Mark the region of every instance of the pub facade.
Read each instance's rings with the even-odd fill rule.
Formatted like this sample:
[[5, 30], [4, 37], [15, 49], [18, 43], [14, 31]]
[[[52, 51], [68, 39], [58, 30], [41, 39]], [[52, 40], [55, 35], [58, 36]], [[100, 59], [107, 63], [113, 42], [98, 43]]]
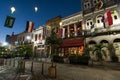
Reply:
[[69, 16], [62, 18], [61, 22], [60, 23], [60, 28], [62, 31], [61, 38], [63, 38], [63, 40], [61, 44], [60, 45], [59, 50], [59, 54], [62, 56], [66, 56], [70, 54], [77, 54], [82, 55], [83, 53], [84, 43], [84, 39], [83, 34], [84, 36], [82, 22], [83, 19], [82, 12], [78, 12], [78, 13], [73, 14]]

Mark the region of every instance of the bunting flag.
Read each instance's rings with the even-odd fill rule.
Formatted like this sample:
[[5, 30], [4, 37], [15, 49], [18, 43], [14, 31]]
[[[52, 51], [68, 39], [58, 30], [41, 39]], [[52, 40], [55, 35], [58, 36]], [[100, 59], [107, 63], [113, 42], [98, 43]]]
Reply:
[[28, 32], [32, 32], [32, 31], [34, 27], [34, 23], [35, 22], [27, 21], [26, 28], [27, 33]]
[[14, 24], [15, 20], [15, 18], [10, 16], [7, 16], [5, 22], [4, 26], [10, 28], [12, 28]]
[[111, 14], [110, 10], [109, 10], [104, 14], [103, 21], [104, 27], [108, 27], [112, 25], [113, 23], [112, 15]]
[[65, 28], [62, 28], [62, 38], [65, 38]]
[[62, 37], [62, 28], [58, 28], [58, 36], [59, 38]]

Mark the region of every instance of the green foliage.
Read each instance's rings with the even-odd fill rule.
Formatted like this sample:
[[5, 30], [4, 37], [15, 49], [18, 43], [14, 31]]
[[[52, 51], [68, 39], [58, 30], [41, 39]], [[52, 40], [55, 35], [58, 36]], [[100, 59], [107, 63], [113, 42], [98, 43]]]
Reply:
[[116, 56], [112, 56], [111, 58], [113, 62], [118, 62], [118, 57]]
[[108, 46], [108, 50], [109, 50], [111, 58], [113, 56], [115, 56], [115, 46], [114, 48], [113, 44], [109, 44]]
[[86, 65], [88, 65], [88, 64], [90, 57], [88, 56], [82, 56], [78, 57], [78, 63]]
[[57, 34], [57, 33], [54, 32], [54, 29], [52, 29], [50, 36], [46, 38], [46, 42], [44, 42], [48, 45], [57, 45], [61, 43], [62, 42], [62, 38], [59, 38]]
[[70, 54], [68, 57], [68, 58], [70, 62], [70, 63], [74, 64], [78, 64], [78, 59], [77, 55], [73, 54]]
[[64, 62], [63, 57], [59, 56], [58, 54], [54, 54], [52, 57], [53, 62], [59, 62], [63, 63]]
[[19, 45], [21, 46], [17, 46], [16, 49], [16, 54], [20, 54], [20, 56], [30, 55], [30, 57], [33, 53], [32, 46], [30, 45]]
[[89, 56], [91, 50], [92, 52], [94, 50], [94, 48], [90, 47], [89, 48], [87, 44], [86, 47], [84, 49], [84, 55], [85, 55]]
[[7, 48], [0, 46], [0, 53], [1, 55], [3, 51], [3, 53], [6, 52], [6, 49]]
[[93, 54], [97, 54], [96, 55], [99, 61], [103, 61], [103, 56], [107, 57], [106, 52], [105, 54], [105, 50], [103, 50], [104, 47], [108, 47], [102, 44], [96, 44], [93, 50]]
[[45, 43], [47, 45], [51, 47], [51, 54], [53, 54], [57, 53], [57, 49], [58, 45], [62, 42], [62, 38], [59, 38], [57, 34], [54, 30], [55, 30], [55, 28], [51, 30], [51, 32], [50, 36], [46, 38]]
[[88, 65], [88, 64], [90, 57], [85, 55], [80, 56], [82, 55], [71, 54], [68, 56], [70, 63], [75, 64], [79, 64]]

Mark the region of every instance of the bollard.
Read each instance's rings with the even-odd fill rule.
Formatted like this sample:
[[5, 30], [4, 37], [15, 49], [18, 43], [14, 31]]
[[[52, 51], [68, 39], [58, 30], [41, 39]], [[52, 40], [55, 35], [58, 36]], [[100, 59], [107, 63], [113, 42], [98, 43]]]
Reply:
[[52, 64], [48, 69], [49, 73], [49, 77], [54, 78], [56, 78], [56, 65], [53, 65], [53, 62]]
[[20, 73], [24, 74], [25, 72], [25, 61], [21, 60], [19, 61], [18, 62], [18, 73]]
[[2, 69], [2, 66], [4, 66], [4, 59], [2, 58], [0, 58], [0, 65]]
[[31, 67], [31, 72], [33, 75], [33, 62], [32, 60]]
[[5, 65], [7, 65], [7, 59], [5, 59]]
[[9, 59], [9, 66], [11, 66], [11, 59]]
[[41, 73], [43, 76], [44, 72], [44, 62], [42, 62], [42, 66], [41, 69], [42, 67], [41, 71], [42, 69]]
[[14, 57], [13, 63], [13, 67], [15, 67], [15, 59]]

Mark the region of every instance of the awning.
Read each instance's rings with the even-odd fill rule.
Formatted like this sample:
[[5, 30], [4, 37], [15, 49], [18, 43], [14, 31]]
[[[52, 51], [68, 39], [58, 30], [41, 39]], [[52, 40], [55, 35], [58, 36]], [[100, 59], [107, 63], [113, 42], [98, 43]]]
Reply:
[[79, 39], [74, 39], [76, 40], [65, 40], [61, 43], [60, 47], [76, 47], [83, 46], [84, 45], [84, 41]]

